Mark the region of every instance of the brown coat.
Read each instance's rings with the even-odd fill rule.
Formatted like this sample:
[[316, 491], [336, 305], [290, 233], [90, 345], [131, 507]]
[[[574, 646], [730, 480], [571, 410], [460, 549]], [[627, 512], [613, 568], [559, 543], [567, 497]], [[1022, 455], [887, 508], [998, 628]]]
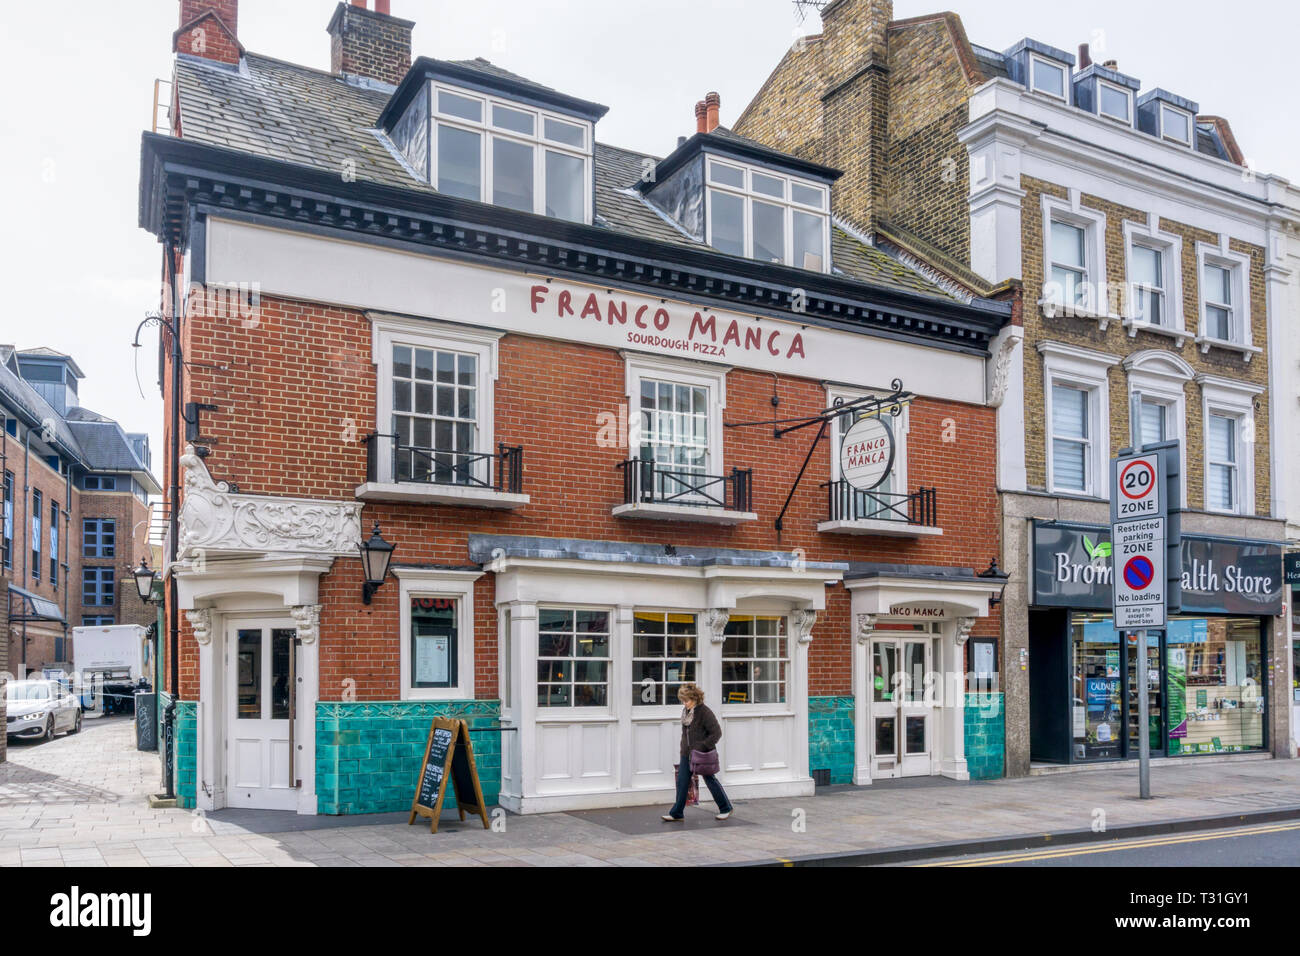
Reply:
[[696, 705], [692, 722], [682, 728], [681, 745], [681, 755], [687, 757], [692, 750], [710, 751], [715, 748], [722, 735], [720, 724], [711, 709], [702, 703]]

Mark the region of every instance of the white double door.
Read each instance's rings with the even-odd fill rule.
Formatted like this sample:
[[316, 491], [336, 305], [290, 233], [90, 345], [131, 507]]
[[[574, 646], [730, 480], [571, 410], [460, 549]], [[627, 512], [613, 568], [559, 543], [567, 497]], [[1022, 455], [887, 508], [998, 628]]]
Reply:
[[301, 752], [297, 722], [297, 700], [303, 669], [297, 631], [288, 621], [232, 621], [226, 635], [227, 774], [226, 803], [232, 807], [295, 810], [302, 769], [293, 758]]
[[932, 755], [935, 731], [934, 717], [933, 638], [877, 638], [871, 641], [866, 693], [869, 704], [868, 744], [872, 779], [925, 775], [933, 773]]

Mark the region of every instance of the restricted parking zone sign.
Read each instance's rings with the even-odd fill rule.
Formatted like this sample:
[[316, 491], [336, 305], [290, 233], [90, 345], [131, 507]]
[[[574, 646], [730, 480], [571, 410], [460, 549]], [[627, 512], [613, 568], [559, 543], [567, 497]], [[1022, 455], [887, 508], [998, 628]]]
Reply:
[[1166, 623], [1166, 514], [1162, 497], [1163, 484], [1159, 456], [1152, 454], [1115, 459], [1114, 468], [1112, 543], [1113, 547], [1113, 598], [1114, 626], [1120, 630], [1164, 627]]

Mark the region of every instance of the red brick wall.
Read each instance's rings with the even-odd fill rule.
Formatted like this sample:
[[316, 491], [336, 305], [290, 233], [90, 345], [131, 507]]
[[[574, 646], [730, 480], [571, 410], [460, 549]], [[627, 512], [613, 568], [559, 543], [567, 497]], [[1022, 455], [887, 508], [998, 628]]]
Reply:
[[[79, 493], [73, 488], [70, 506], [66, 477], [56, 474], [37, 454], [25, 455], [22, 443], [7, 435], [5, 470], [14, 474], [13, 565], [7, 576], [15, 584], [53, 601], [71, 618], [77, 607], [76, 588], [69, 592], [67, 584], [80, 581], [79, 548]], [[56, 624], [28, 623], [26, 630], [26, 669], [31, 672], [60, 662], [56, 657], [55, 637], [64, 635], [62, 627]], [[51, 502], [60, 504], [58, 589], [50, 579], [49, 525]], [[31, 503], [35, 490], [41, 491], [41, 531], [39, 581], [33, 574], [31, 528]], [[22, 624], [8, 625], [8, 658], [10, 670], [17, 674], [23, 665]], [[64, 509], [71, 511], [71, 521], [64, 521]], [[62, 566], [66, 561], [70, 566], [66, 578]]]
[[240, 52], [237, 39], [238, 27], [238, 0], [181, 0], [180, 9], [179, 28], [174, 38], [174, 52], [202, 57], [229, 64], [239, 64]]
[[[823, 441], [778, 534], [772, 526], [814, 437], [811, 429], [776, 441], [767, 427], [727, 430], [724, 439], [725, 468], [754, 468], [754, 508], [760, 520], [736, 528], [613, 518], [610, 511], [622, 502], [622, 479], [615, 465], [630, 456], [627, 448], [598, 448], [599, 416], [625, 404], [625, 363], [616, 350], [512, 335], [501, 338], [495, 396], [497, 441], [524, 445], [524, 488], [532, 503], [515, 513], [450, 507], [382, 504], [366, 506], [365, 522], [378, 519], [399, 563], [467, 564], [467, 534], [481, 532], [757, 549], [805, 550], [808, 561], [850, 560], [985, 568], [998, 549], [998, 505], [995, 487], [995, 414], [992, 409], [919, 398], [910, 409], [908, 489], [935, 486], [944, 536], [920, 541], [819, 535], [815, 526], [824, 518], [825, 494], [818, 486], [830, 476], [830, 442]], [[369, 322], [359, 313], [263, 296], [258, 324], [197, 320], [190, 336], [187, 398], [219, 406], [204, 416], [204, 431], [216, 438], [207, 464], [216, 479], [236, 481], [244, 493], [350, 499], [366, 474], [362, 439], [374, 426], [375, 383]], [[321, 696], [335, 700], [351, 687], [359, 700], [398, 697], [398, 589], [392, 580], [375, 594], [373, 605], [362, 606], [359, 560], [341, 557], [322, 581]], [[820, 382], [788, 377], [777, 380], [780, 409], [772, 409], [773, 376], [739, 369], [727, 375], [727, 422], [791, 417], [823, 409], [827, 398]], [[841, 585], [828, 592], [828, 608], [813, 631], [810, 694], [849, 692], [849, 597]], [[490, 574], [476, 585], [476, 686], [479, 697], [496, 697], [496, 618]], [[197, 696], [197, 651], [184, 623], [181, 697]], [[997, 636], [996, 617], [981, 622], [976, 634]]]
[[[151, 624], [155, 617], [154, 609], [140, 601], [131, 573], [141, 558], [149, 558], [149, 512], [146, 504], [128, 491], [112, 492], [81, 492], [81, 514], [74, 529], [80, 567], [112, 567], [115, 571], [115, 604], [109, 607], [83, 605], [80, 570], [73, 580], [70, 625], [79, 626], [84, 616], [113, 615], [115, 624]], [[110, 558], [85, 557], [82, 545], [82, 519], [113, 519], [116, 523], [115, 554]]]

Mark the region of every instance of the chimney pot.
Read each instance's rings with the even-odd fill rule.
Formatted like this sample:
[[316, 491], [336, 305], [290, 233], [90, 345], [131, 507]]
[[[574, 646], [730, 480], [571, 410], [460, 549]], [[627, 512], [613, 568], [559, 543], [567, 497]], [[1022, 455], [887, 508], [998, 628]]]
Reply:
[[391, 15], [391, 0], [375, 0], [375, 12], [384, 15]]
[[720, 124], [720, 95], [716, 92], [709, 92], [705, 98], [707, 127], [706, 132], [713, 132]]
[[697, 101], [695, 108], [695, 113], [697, 124], [697, 133], [703, 133], [708, 132], [707, 125], [707, 107], [705, 101]]
[[1090, 53], [1090, 48], [1088, 43], [1079, 44], [1078, 53], [1078, 65], [1080, 70], [1085, 69], [1092, 64]]
[[1103, 66], [1107, 69], [1115, 71], [1118, 71], [1118, 63], [1116, 59], [1111, 59], [1104, 62]]

